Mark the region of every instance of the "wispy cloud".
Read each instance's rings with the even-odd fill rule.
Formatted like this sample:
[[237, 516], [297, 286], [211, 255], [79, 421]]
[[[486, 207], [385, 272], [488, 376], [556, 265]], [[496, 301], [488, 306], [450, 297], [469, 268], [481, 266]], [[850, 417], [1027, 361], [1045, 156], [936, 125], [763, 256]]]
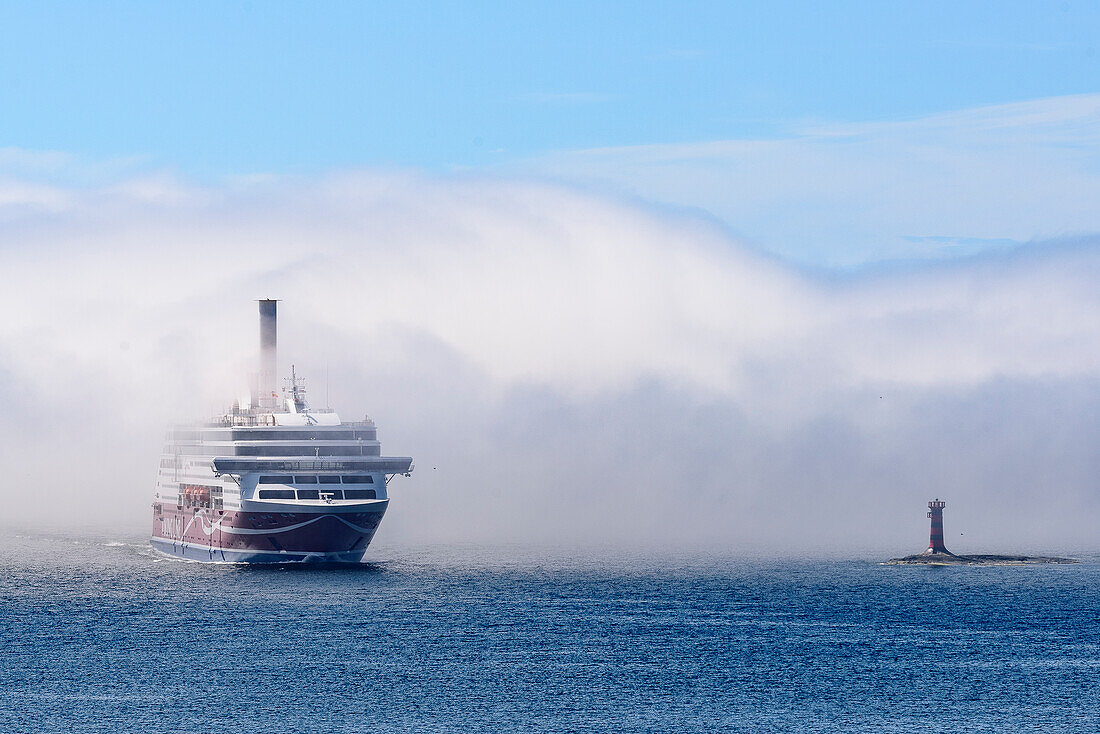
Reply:
[[970, 241], [1028, 240], [1100, 231], [1100, 103], [1100, 94], [1087, 94], [976, 108], [906, 120], [860, 123], [805, 123], [791, 128], [788, 136], [771, 139], [720, 140], [555, 152], [511, 165], [510, 170], [624, 192], [662, 203], [704, 209], [764, 249], [811, 264], [845, 265], [928, 256], [927, 244], [906, 238], [916, 232], [945, 232]]
[[904, 240], [921, 246], [923, 256], [927, 259], [955, 258], [976, 255], [993, 251], [1002, 251], [1022, 247], [1026, 242], [1004, 238], [957, 237], [946, 235], [933, 235], [931, 236], [904, 236]]
[[1100, 94], [1082, 94], [971, 108], [910, 119], [879, 122], [804, 125], [794, 129], [797, 134], [810, 137], [857, 137], [878, 138], [887, 137], [901, 141], [954, 143], [963, 142], [992, 145], [1010, 145], [1018, 143], [1043, 144], [1069, 144], [1093, 147], [1100, 144]]
[[141, 156], [129, 156], [106, 159], [92, 159], [59, 151], [37, 151], [14, 147], [1, 147], [0, 152], [0, 175], [17, 179], [21, 184], [34, 183], [73, 184], [79, 185], [90, 184], [100, 185], [105, 181], [115, 181], [129, 178], [140, 172], [149, 168], [150, 160]]

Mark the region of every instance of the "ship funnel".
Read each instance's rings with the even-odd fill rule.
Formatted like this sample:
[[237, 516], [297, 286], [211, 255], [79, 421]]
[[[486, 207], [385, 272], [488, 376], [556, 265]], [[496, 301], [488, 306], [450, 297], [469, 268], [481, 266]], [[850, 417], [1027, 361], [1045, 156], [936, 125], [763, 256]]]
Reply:
[[260, 367], [258, 379], [258, 405], [264, 407], [275, 407], [277, 399], [276, 394], [276, 381], [277, 331], [276, 300], [259, 300], [260, 330]]

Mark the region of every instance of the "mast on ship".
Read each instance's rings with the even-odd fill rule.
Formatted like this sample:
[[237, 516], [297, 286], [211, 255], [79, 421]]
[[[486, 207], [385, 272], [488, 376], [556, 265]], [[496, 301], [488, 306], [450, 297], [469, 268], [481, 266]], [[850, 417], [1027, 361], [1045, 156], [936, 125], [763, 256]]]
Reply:
[[287, 408], [294, 413], [300, 413], [305, 411], [307, 407], [304, 395], [306, 391], [303, 378], [296, 377], [296, 370], [293, 364], [290, 378], [283, 378], [287, 385], [284, 389], [284, 393], [289, 393], [289, 397], [287, 403]]

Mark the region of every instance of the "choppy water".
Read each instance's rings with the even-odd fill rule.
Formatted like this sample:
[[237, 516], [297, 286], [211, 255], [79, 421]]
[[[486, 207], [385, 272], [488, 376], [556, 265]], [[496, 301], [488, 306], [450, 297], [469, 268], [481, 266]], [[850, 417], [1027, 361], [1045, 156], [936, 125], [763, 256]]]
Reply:
[[81, 731], [199, 732], [204, 731], [744, 731], [1007, 732], [1100, 732], [1100, 562], [1027, 568], [933, 568], [881, 566], [873, 562], [777, 561], [645, 556], [607, 558], [509, 549], [371, 548], [375, 562], [350, 570], [216, 566], [161, 560], [140, 538], [34, 537], [0, 535], [0, 732]]

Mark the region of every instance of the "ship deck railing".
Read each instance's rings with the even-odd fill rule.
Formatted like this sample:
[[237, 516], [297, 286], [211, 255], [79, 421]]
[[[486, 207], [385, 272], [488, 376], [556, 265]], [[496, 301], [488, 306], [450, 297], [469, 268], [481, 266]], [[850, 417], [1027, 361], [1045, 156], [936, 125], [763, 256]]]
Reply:
[[[210, 427], [275, 427], [277, 424], [272, 413], [265, 413], [261, 414], [227, 414], [216, 417], [206, 425]], [[339, 425], [345, 427], [359, 428], [376, 427], [372, 418], [359, 421], [344, 421]], [[310, 409], [308, 413], [334, 413], [334, 409]]]
[[412, 457], [366, 457], [342, 456], [338, 458], [286, 458], [217, 457], [212, 460], [211, 464], [215, 474], [239, 474], [247, 472], [279, 472], [292, 473], [296, 472], [369, 471], [376, 471], [388, 474], [406, 474], [412, 470]]

